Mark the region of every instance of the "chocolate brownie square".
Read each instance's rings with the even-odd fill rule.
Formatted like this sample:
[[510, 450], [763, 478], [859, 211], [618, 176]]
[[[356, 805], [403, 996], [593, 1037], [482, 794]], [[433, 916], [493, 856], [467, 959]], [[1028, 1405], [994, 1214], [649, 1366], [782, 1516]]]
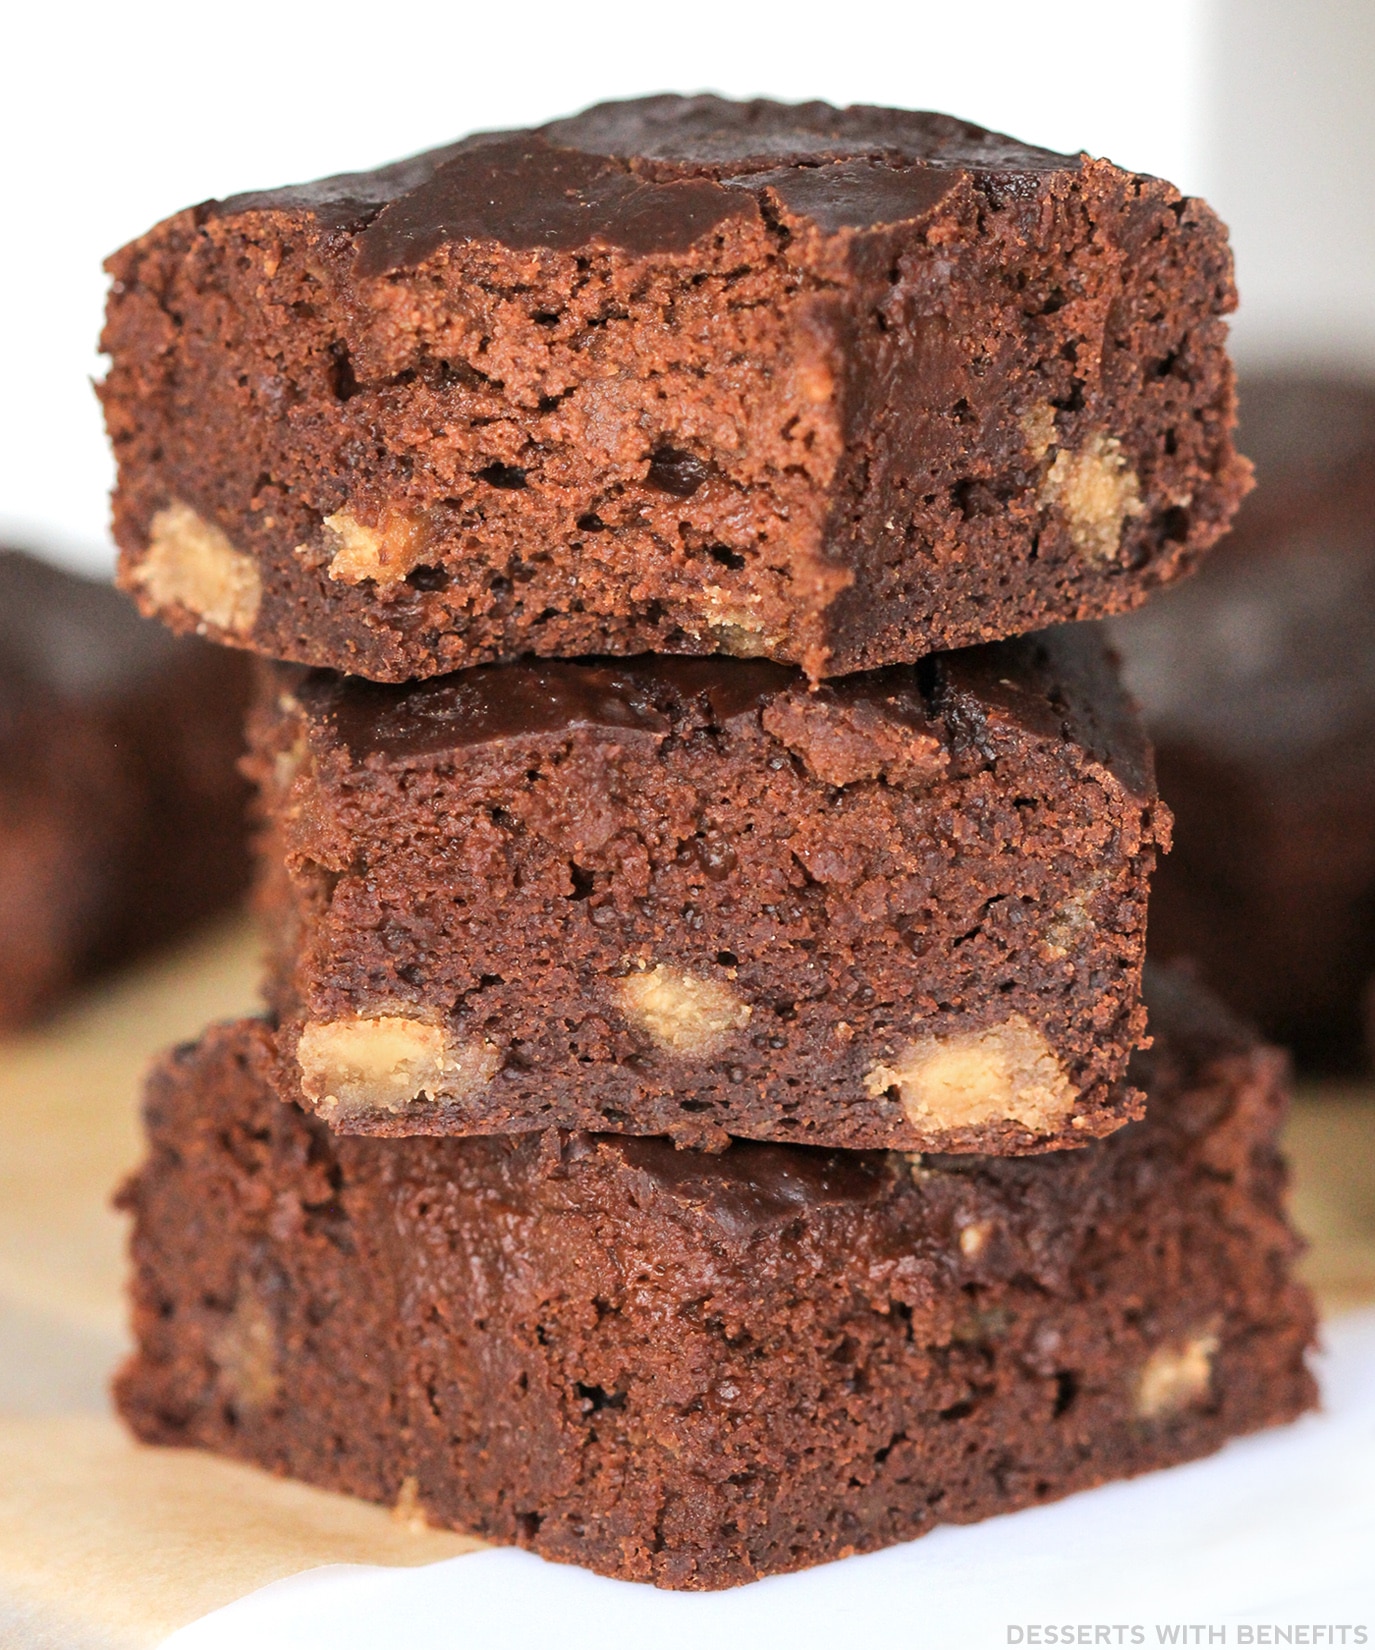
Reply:
[[124, 582], [148, 612], [270, 655], [396, 682], [523, 654], [729, 653], [792, 662], [823, 678], [1127, 608], [1188, 568], [1225, 527], [1247, 483], [1232, 443], [1233, 393], [1223, 318], [1236, 301], [1224, 229], [1205, 204], [1106, 162], [1046, 152], [939, 114], [660, 96], [599, 107], [534, 130], [483, 134], [376, 171], [205, 204], [179, 213], [112, 257], [104, 402], [121, 475], [114, 510]]
[[56, 1003], [74, 984], [181, 933], [242, 895], [249, 884], [247, 786], [236, 770], [249, 689], [245, 660], [191, 639], [177, 640], [136, 615], [114, 590], [13, 550], [0, 549], [0, 1027], [16, 1026]]
[[1123, 1124], [1140, 1100], [1122, 1082], [1145, 1023], [1139, 997], [1149, 875], [1169, 822], [1155, 795], [1149, 750], [1095, 628], [1081, 625], [809, 689], [798, 670], [763, 661], [665, 659], [496, 665], [401, 688], [283, 666], [265, 669], [249, 739], [266, 822], [263, 889], [287, 1082], [343, 1132], [487, 1134], [557, 1126], [670, 1136], [704, 1146], [735, 1135], [837, 1146], [1026, 1152], [1079, 1143]]
[[1313, 1069], [1353, 1069], [1370, 1059], [1363, 1009], [1375, 977], [1375, 386], [1340, 380], [1276, 374], [1243, 384], [1243, 436], [1258, 462], [1259, 487], [1199, 576], [1114, 628], [1129, 678], [1155, 740], [1161, 787], [1177, 818], [1176, 849], [1158, 876], [1151, 910], [1151, 950], [1160, 957], [1191, 956], [1223, 997]]
[[682, 1588], [716, 1588], [866, 1550], [1205, 1454], [1233, 1435], [1293, 1418], [1315, 1400], [1303, 1357], [1314, 1327], [1310, 1301], [1290, 1273], [1297, 1243], [1286, 1221], [1276, 1136], [1285, 1108], [1284, 1062], [1178, 981], [1152, 993], [1155, 1046], [1134, 1071], [1150, 1098], [1145, 1119], [1077, 1152], [1018, 1159], [839, 1152], [738, 1142], [719, 1155], [677, 1150], [662, 1140], [576, 1134], [397, 1140], [342, 1138], [274, 1093], [269, 1030], [255, 1021], [219, 1028], [164, 1059], [147, 1088], [150, 1158], [122, 1197], [134, 1214], [136, 1352], [118, 1380], [119, 1408], [146, 1441], [202, 1446], [620, 1577]]

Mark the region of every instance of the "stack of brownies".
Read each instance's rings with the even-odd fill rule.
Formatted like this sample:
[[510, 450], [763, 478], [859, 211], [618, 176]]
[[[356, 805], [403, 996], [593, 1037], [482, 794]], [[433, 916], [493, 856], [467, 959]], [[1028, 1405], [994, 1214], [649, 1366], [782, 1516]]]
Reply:
[[115, 510], [125, 588], [168, 622], [265, 655], [251, 727], [271, 1016], [217, 1027], [163, 1059], [148, 1085], [149, 1161], [133, 1182], [136, 1351], [117, 1390], [141, 1438], [208, 1447], [610, 1574], [677, 1587], [718, 1587], [860, 1551], [1199, 1454], [1308, 1406], [1311, 1320], [1283, 1210], [1284, 1064], [1177, 975], [1142, 990], [1148, 880], [1169, 832], [1144, 735], [1091, 617], [1129, 608], [1194, 565], [1245, 492], [1223, 318], [1235, 300], [1224, 230], [1168, 184], [923, 113], [663, 97], [600, 107], [534, 131], [481, 135], [395, 166], [185, 210], [114, 257], [104, 399], [121, 469]]

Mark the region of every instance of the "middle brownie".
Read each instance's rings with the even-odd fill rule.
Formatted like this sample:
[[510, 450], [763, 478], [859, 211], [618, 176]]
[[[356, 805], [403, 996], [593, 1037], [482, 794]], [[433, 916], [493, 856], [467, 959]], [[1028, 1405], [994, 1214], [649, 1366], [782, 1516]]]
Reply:
[[1017, 1153], [1061, 1148], [1109, 1132], [1139, 1113], [1124, 1072], [1145, 1028], [1140, 992], [1148, 878], [1168, 831], [1144, 737], [1096, 629], [1074, 626], [809, 689], [796, 670], [760, 661], [646, 658], [608, 663], [542, 661], [481, 668], [400, 688], [286, 666], [264, 666], [249, 759], [263, 796], [263, 902], [269, 915], [284, 1081], [339, 1131], [384, 1134], [513, 1132], [553, 1126], [674, 1136], [680, 1143], [724, 1145], [727, 1134], [843, 1147]]

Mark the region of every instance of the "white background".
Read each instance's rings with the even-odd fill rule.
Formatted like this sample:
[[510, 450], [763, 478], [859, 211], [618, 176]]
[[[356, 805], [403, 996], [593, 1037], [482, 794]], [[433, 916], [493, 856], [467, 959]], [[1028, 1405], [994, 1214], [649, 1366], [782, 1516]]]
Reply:
[[103, 295], [102, 257], [170, 212], [207, 197], [373, 165], [483, 127], [538, 122], [599, 99], [665, 89], [938, 107], [1055, 148], [1084, 148], [1207, 194], [1234, 226], [1245, 303], [1237, 338], [1246, 356], [1304, 353], [1375, 363], [1375, 0], [1056, 0], [830, 0], [735, 0], [534, 0], [530, 4], [301, 0], [66, 5], [30, 0], [8, 7], [0, 72], [0, 153], [5, 159], [0, 277], [0, 534], [84, 566], [106, 566], [105, 521], [110, 469], [89, 380], [101, 370], [94, 346]]

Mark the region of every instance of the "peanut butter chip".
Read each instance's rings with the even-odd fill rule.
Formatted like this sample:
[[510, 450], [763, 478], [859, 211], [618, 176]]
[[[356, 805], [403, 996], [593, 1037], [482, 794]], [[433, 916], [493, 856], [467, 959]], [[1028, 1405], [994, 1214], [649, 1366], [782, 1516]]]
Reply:
[[288, 748], [277, 752], [273, 759], [273, 780], [279, 791], [285, 794], [305, 767], [309, 756], [306, 740], [299, 736]]
[[1043, 459], [1056, 438], [1056, 409], [1049, 401], [1034, 403], [1021, 417], [1020, 424], [1033, 458], [1038, 462]]
[[256, 1285], [248, 1277], [241, 1277], [232, 1313], [211, 1341], [210, 1352], [219, 1372], [219, 1384], [225, 1395], [238, 1410], [252, 1414], [266, 1409], [276, 1397], [279, 1387], [275, 1330], [267, 1307]]
[[917, 1128], [950, 1130], [1005, 1120], [1015, 1122], [1034, 1133], [1052, 1133], [1074, 1109], [1075, 1093], [1043, 1035], [1019, 1015], [985, 1030], [922, 1039], [910, 1045], [895, 1062], [875, 1065], [865, 1077], [865, 1090], [876, 1099], [895, 1087], [908, 1118]]
[[1063, 511], [1074, 546], [1090, 560], [1106, 562], [1116, 558], [1126, 520], [1144, 513], [1138, 477], [1128, 465], [1117, 439], [1094, 433], [1079, 452], [1059, 451], [1042, 485], [1040, 498], [1043, 505], [1056, 505]]
[[820, 359], [799, 361], [796, 371], [795, 380], [798, 393], [803, 400], [814, 405], [820, 405], [831, 400], [836, 392], [834, 375], [827, 364]]
[[489, 1042], [457, 1043], [450, 1039], [442, 1027], [396, 1014], [308, 1023], [302, 1031], [297, 1050], [303, 1093], [326, 1115], [401, 1111], [418, 1099], [461, 1101], [471, 1097], [495, 1075], [499, 1051]]
[[372, 580], [380, 584], [398, 583], [423, 562], [431, 540], [429, 525], [423, 517], [398, 511], [386, 512], [378, 526], [367, 526], [346, 509], [324, 519], [326, 546], [332, 550], [328, 571], [331, 579], [352, 584]]
[[708, 631], [718, 651], [730, 657], [745, 658], [761, 657], [766, 655], [770, 644], [768, 638], [762, 634], [762, 626], [752, 620], [747, 623], [721, 623], [709, 625]]
[[256, 621], [262, 594], [261, 581], [254, 560], [235, 549], [223, 531], [183, 503], [174, 501], [156, 514], [151, 525], [149, 548], [132, 575], [159, 609], [182, 608], [196, 615], [204, 624], [234, 635], [247, 635]]
[[1139, 1418], [1146, 1420], [1166, 1419], [1207, 1399], [1211, 1387], [1212, 1363], [1219, 1346], [1218, 1336], [1211, 1333], [1202, 1333], [1192, 1337], [1181, 1346], [1159, 1347], [1150, 1357], [1138, 1377], [1135, 1408]]
[[424, 1507], [420, 1499], [418, 1479], [413, 1475], [408, 1475], [403, 1480], [395, 1503], [392, 1509], [392, 1518], [412, 1533], [422, 1533], [429, 1527]]
[[1052, 910], [1043, 935], [1043, 951], [1049, 959], [1059, 959], [1064, 957], [1081, 942], [1094, 926], [1094, 920], [1089, 908], [1090, 901], [1102, 890], [1106, 880], [1101, 874], [1095, 873], [1088, 878], [1076, 892]]
[[751, 1010], [722, 985], [659, 964], [653, 970], [629, 975], [618, 982], [618, 992], [625, 1015], [668, 1052], [689, 1057], [705, 1057], [718, 1051], [749, 1021]]

